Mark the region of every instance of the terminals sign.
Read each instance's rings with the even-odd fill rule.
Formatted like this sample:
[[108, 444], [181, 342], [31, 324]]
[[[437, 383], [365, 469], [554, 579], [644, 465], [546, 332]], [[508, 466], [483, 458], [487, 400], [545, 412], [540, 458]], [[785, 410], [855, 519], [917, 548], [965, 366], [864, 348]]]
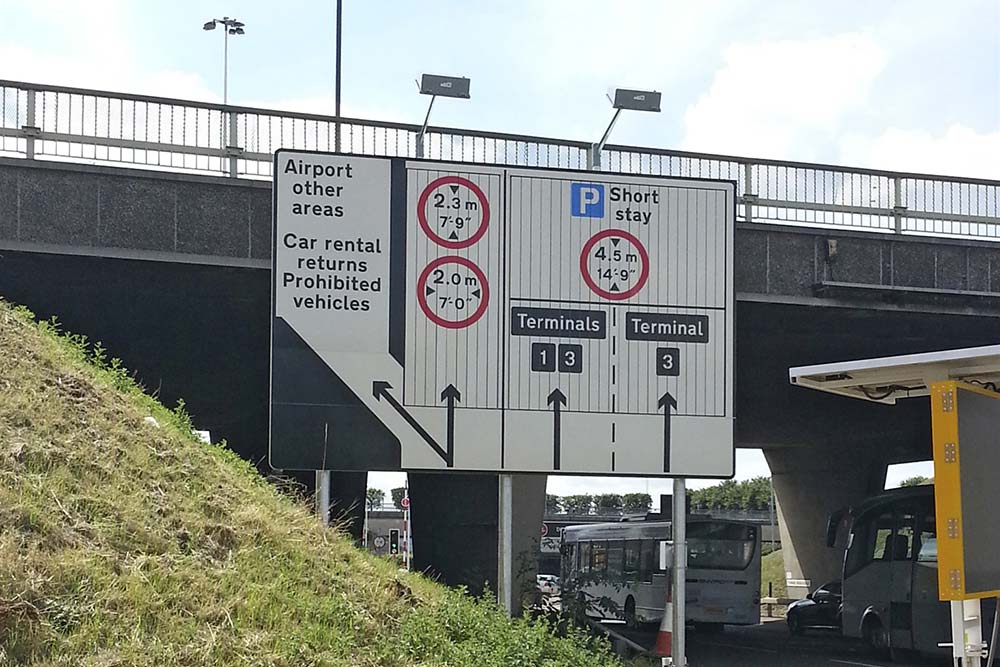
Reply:
[[[732, 271], [736, 199], [734, 182], [281, 150], [275, 157], [270, 463], [280, 469], [403, 470], [709, 477], [733, 475], [734, 288]], [[462, 82], [425, 80], [431, 90], [459, 90]], [[396, 535], [392, 553], [406, 550], [405, 536]]]

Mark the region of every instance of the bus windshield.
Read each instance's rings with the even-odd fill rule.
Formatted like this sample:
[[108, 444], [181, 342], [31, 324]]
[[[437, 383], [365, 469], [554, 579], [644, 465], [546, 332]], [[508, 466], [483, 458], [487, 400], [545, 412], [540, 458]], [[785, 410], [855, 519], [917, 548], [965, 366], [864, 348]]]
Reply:
[[700, 569], [720, 569], [741, 570], [748, 567], [753, 557], [756, 543], [756, 528], [738, 524], [713, 522], [715, 523], [692, 523], [688, 528], [688, 567]]

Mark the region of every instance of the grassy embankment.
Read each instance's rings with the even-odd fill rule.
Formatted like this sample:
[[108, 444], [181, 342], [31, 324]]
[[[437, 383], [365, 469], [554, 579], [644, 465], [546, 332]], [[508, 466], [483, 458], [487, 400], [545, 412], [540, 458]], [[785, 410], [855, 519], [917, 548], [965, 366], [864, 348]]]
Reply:
[[183, 408], [170, 412], [136, 387], [125, 370], [79, 338], [59, 334], [51, 324], [34, 322], [29, 313], [0, 300], [0, 665], [132, 666], [321, 665], [592, 666], [614, 664], [602, 644], [588, 645], [582, 634], [556, 639], [544, 624], [508, 620], [494, 604], [452, 591], [357, 550], [336, 531], [321, 526], [308, 510], [276, 491], [254, 469], [223, 446], [199, 443]]

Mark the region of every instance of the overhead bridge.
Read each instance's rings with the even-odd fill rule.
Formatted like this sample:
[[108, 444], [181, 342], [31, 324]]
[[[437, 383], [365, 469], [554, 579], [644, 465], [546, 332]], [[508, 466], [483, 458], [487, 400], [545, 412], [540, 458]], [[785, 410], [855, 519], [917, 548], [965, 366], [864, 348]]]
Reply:
[[[67, 328], [104, 342], [167, 403], [183, 397], [200, 424], [256, 464], [264, 465], [267, 445], [271, 230], [271, 159], [277, 148], [333, 150], [366, 155], [413, 156], [419, 125], [322, 116], [0, 80], [0, 294], [47, 317], [56, 314]], [[774, 474], [788, 570], [794, 578], [818, 580], [836, 573], [838, 557], [824, 548], [824, 513], [882, 488], [887, 464], [931, 458], [926, 411], [919, 405], [890, 409], [856, 401], [827, 399], [787, 386], [787, 368], [823, 362], [990, 344], [1000, 341], [1000, 182], [611, 145], [601, 160], [607, 171], [735, 180], [739, 199], [735, 254], [737, 445], [763, 448]], [[417, 564], [433, 564], [450, 582], [481, 585], [496, 573], [496, 476], [412, 475]], [[426, 137], [427, 156], [439, 160], [584, 170], [589, 143], [431, 126]], [[339, 482], [363, 492], [364, 478], [346, 476]]]

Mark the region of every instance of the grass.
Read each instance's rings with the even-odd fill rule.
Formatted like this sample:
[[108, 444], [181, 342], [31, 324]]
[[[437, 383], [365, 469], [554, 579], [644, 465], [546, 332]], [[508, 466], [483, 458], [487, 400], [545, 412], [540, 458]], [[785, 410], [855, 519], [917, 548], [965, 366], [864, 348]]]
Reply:
[[83, 338], [60, 333], [54, 323], [36, 323], [30, 313], [0, 300], [0, 665], [97, 667], [227, 665], [318, 667], [330, 665], [591, 666], [617, 664], [604, 643], [570, 630], [559, 638], [546, 623], [507, 619], [495, 603], [450, 590], [356, 549], [338, 531], [322, 526], [307, 509], [286, 497], [223, 445], [202, 444], [191, 432], [191, 422], [182, 405], [171, 411], [141, 392], [118, 362]]
[[781, 549], [779, 549], [768, 554], [762, 557], [761, 562], [762, 573], [761, 580], [761, 596], [766, 598], [769, 594], [768, 589], [769, 582], [772, 585], [773, 597], [781, 598], [786, 597], [786, 583], [784, 566]]

